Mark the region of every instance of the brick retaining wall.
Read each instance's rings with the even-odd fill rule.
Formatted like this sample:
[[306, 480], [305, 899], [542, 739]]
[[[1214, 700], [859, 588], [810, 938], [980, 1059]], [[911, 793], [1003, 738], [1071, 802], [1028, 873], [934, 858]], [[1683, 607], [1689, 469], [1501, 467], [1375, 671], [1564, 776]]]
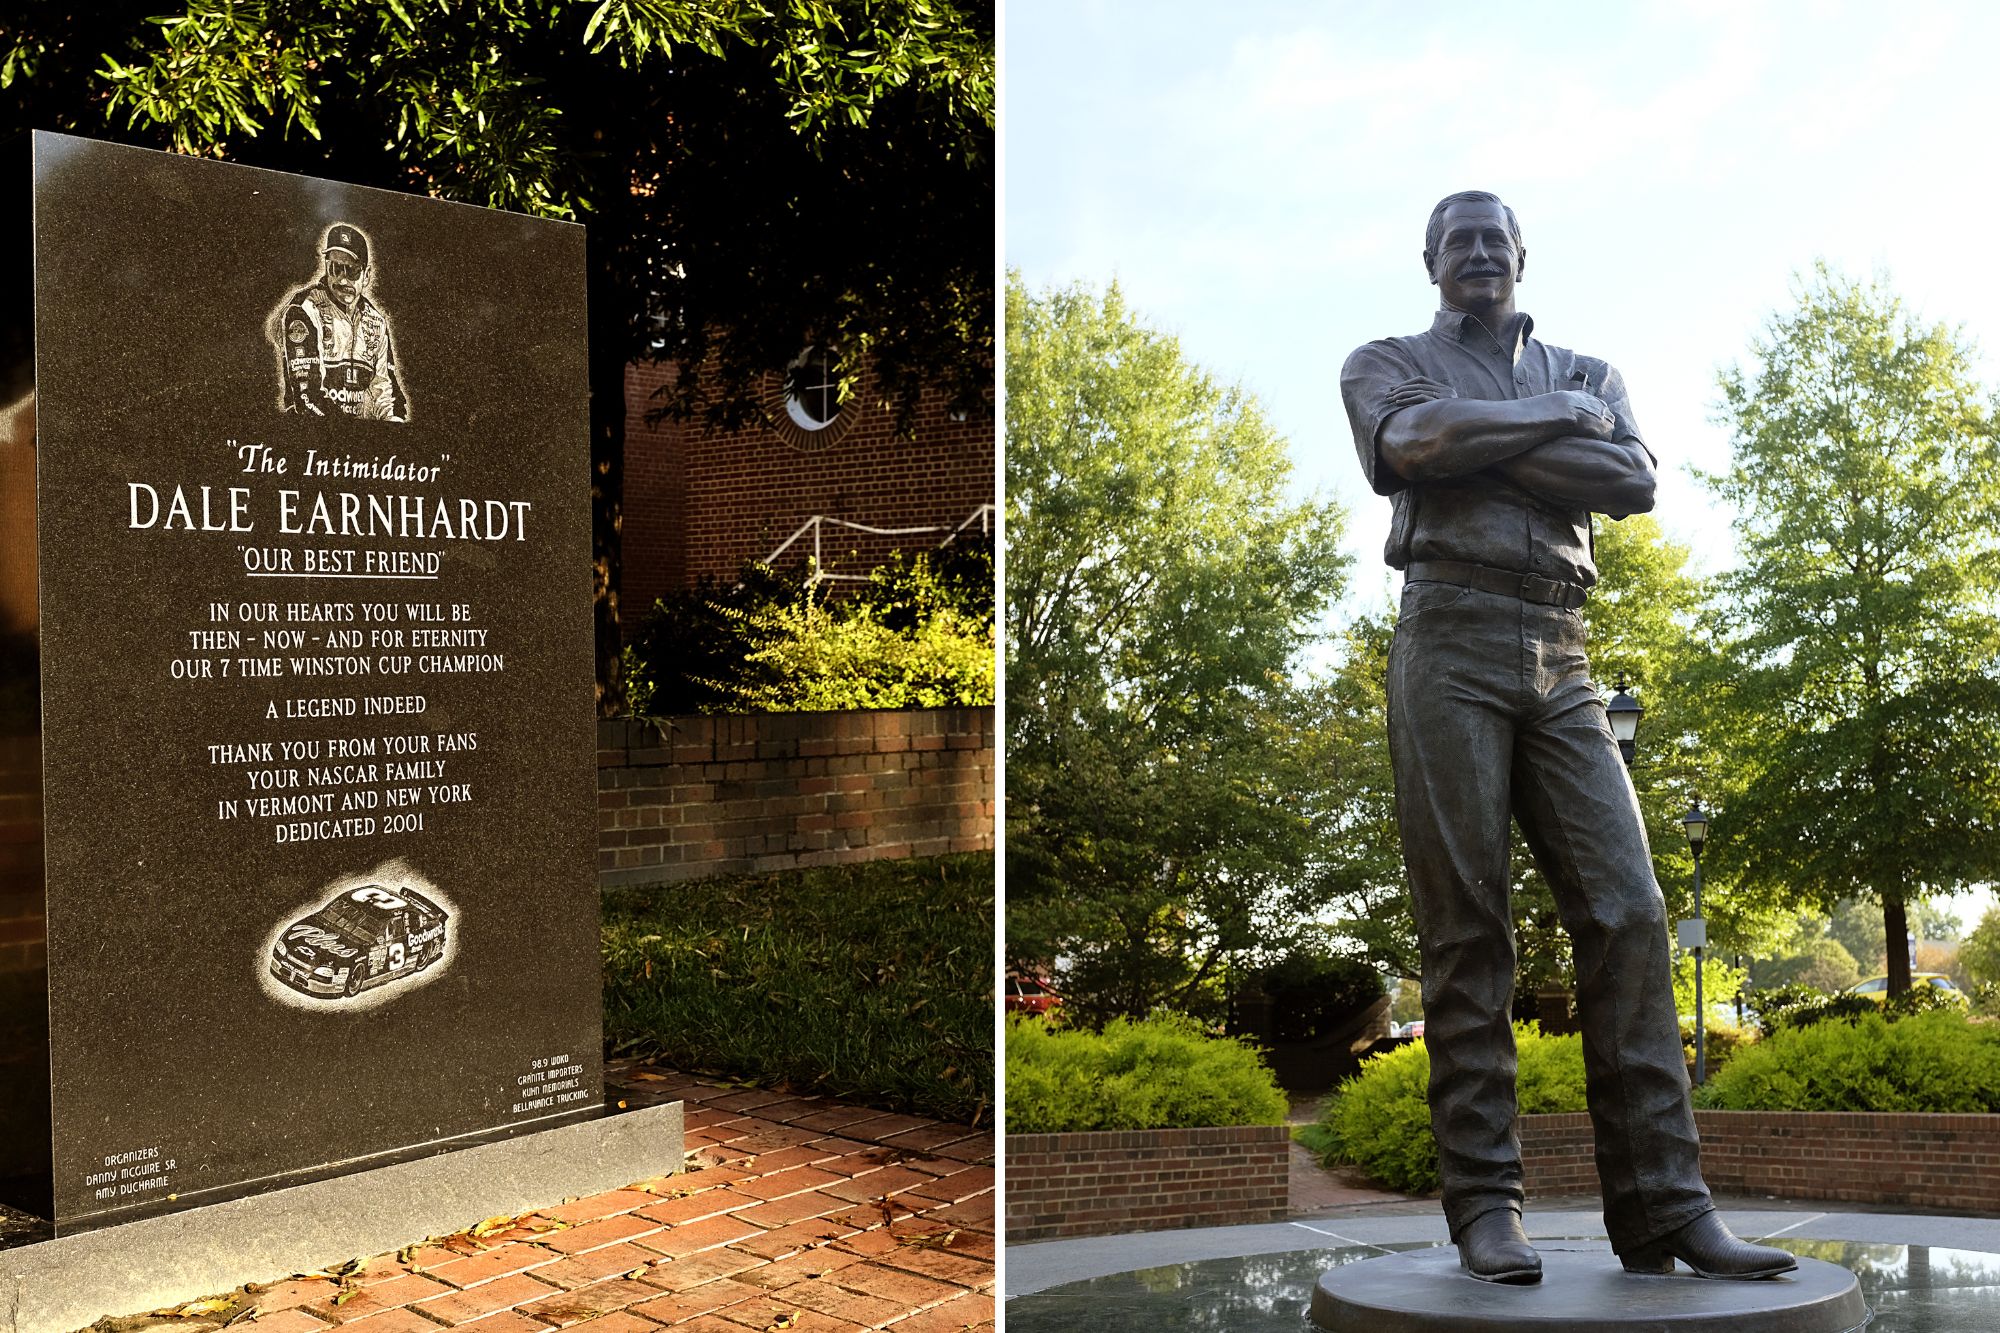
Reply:
[[[1789, 1198], [1920, 1205], [1970, 1213], [2000, 1214], [2000, 1114], [1823, 1113], [1697, 1110], [1703, 1175], [1717, 1192], [1771, 1194]], [[1523, 1116], [1518, 1120], [1527, 1193], [1543, 1196], [1597, 1192], [1592, 1130], [1586, 1113]]]
[[1007, 1243], [1056, 1238], [1276, 1221], [1288, 1214], [1289, 1129], [1283, 1125], [1051, 1134], [1007, 1134], [1004, 1194]]
[[599, 883], [606, 887], [878, 859], [992, 849], [994, 845], [994, 714], [991, 708], [694, 716], [658, 720], [616, 719], [599, 722]]

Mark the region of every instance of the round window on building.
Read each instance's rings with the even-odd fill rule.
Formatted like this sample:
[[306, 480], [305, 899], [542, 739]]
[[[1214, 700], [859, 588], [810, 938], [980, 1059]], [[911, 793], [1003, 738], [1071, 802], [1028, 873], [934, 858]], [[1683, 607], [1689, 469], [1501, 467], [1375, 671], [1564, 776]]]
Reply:
[[786, 376], [786, 410], [792, 422], [802, 430], [819, 431], [833, 423], [841, 409], [838, 387], [840, 367], [837, 357], [824, 348], [813, 346], [806, 349], [788, 366]]

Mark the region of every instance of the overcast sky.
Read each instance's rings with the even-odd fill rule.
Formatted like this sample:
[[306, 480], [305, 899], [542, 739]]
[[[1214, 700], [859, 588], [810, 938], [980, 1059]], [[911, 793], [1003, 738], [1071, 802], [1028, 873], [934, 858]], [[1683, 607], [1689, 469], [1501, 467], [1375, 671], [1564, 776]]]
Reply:
[[1624, 372], [1640, 426], [1662, 461], [1658, 519], [1711, 570], [1729, 561], [1729, 521], [1686, 470], [1727, 464], [1729, 432], [1712, 421], [1717, 367], [1742, 357], [1773, 311], [1790, 305], [1794, 276], [1821, 257], [1854, 277], [1881, 272], [1923, 317], [1964, 326], [1994, 383], [2000, 331], [2000, 223], [1993, 142], [2000, 125], [2000, 5], [1808, 3], [1486, 4], [1008, 0], [1004, 24], [1003, 254], [1031, 285], [1118, 280], [1133, 308], [1221, 378], [1246, 384], [1290, 441], [1302, 486], [1338, 496], [1350, 511], [1356, 597], [1379, 603], [1390, 584], [1380, 558], [1389, 507], [1362, 485], [1338, 394], [1338, 366], [1360, 342], [1425, 328], [1437, 303], [1420, 261], [1424, 221], [1439, 196], [1465, 188], [1497, 191], [1517, 210], [1529, 259], [1518, 299], [1545, 340], [1609, 359]]

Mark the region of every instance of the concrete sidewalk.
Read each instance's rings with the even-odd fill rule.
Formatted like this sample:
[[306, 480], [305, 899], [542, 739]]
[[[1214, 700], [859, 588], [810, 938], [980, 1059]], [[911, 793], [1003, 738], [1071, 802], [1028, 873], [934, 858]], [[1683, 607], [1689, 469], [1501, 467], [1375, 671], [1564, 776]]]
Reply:
[[[274, 1333], [436, 1333], [441, 1329], [533, 1333], [587, 1323], [589, 1333], [638, 1333], [668, 1327], [699, 1333], [850, 1333], [855, 1330], [939, 1333], [994, 1328], [994, 1139], [991, 1132], [810, 1097], [738, 1088], [631, 1061], [613, 1061], [606, 1068], [608, 1099], [630, 1107], [680, 1100], [686, 1102], [686, 1174], [657, 1176], [611, 1192], [551, 1204], [515, 1218], [466, 1219], [466, 1229], [447, 1237], [413, 1237], [407, 1246], [322, 1273], [273, 1276], [272, 1282], [183, 1307], [170, 1326], [189, 1332], [218, 1327]], [[157, 1324], [167, 1311], [113, 1320], [119, 1330]]]

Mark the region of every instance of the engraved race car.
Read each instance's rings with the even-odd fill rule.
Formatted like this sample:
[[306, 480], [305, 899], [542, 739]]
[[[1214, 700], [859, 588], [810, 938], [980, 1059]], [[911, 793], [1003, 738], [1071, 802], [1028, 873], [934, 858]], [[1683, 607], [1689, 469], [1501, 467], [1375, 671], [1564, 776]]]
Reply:
[[347, 997], [418, 974], [444, 955], [448, 915], [434, 902], [410, 888], [391, 889], [373, 884], [343, 892], [318, 911], [285, 927], [273, 948], [270, 972], [290, 988], [317, 997]]

